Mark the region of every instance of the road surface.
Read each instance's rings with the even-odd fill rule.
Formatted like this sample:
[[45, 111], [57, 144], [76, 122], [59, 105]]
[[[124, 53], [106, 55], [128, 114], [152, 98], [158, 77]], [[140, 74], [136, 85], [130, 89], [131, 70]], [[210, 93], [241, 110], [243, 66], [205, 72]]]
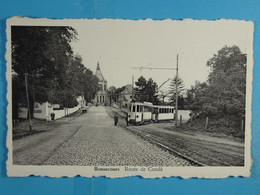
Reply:
[[81, 115], [58, 128], [49, 132], [38, 134], [13, 141], [13, 160], [14, 164], [39, 165], [69, 165], [92, 166], [190, 166], [191, 164], [187, 161], [171, 154], [152, 144], [122, 127], [113, 125], [113, 119], [109, 116], [105, 110], [105, 108], [100, 106], [101, 107], [93, 107], [89, 108], [88, 113]]

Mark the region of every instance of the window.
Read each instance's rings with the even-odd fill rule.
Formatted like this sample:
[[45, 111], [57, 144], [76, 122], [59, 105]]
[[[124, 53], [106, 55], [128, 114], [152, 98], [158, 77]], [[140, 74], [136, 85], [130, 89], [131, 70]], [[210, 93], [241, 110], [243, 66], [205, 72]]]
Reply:
[[145, 106], [144, 107], [144, 112], [149, 112], [149, 107]]
[[141, 106], [137, 105], [137, 112], [140, 112], [140, 107]]
[[132, 112], [135, 112], [135, 105], [133, 105], [132, 110]]
[[97, 95], [97, 102], [99, 102], [99, 97]]
[[104, 95], [103, 98], [103, 102], [105, 102], [104, 99]]
[[102, 84], [98, 84], [98, 88], [99, 90], [103, 90]]

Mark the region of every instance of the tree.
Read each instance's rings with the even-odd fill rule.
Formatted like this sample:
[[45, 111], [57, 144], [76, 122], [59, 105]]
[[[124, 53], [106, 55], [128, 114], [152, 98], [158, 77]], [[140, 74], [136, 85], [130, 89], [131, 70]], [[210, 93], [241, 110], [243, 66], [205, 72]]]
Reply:
[[175, 104], [176, 100], [176, 81], [178, 81], [178, 107], [181, 109], [185, 108], [184, 107], [184, 100], [182, 94], [184, 90], [185, 85], [184, 84], [183, 80], [179, 77], [177, 78], [176, 76], [171, 80], [169, 93], [168, 93], [170, 97], [170, 100], [171, 104]]
[[29, 96], [31, 113], [33, 114], [34, 106], [34, 102], [36, 101], [40, 103], [44, 102], [57, 103], [61, 105], [61, 107], [75, 107], [78, 103], [75, 99], [80, 95], [84, 95], [86, 100], [90, 101], [97, 91], [98, 79], [94, 76], [92, 72], [83, 65], [81, 56], [74, 56], [72, 49], [70, 44], [72, 40], [76, 40], [77, 31], [73, 28], [64, 26], [60, 27], [36, 26], [12, 26], [11, 30], [12, 36], [12, 74], [13, 83], [12, 88], [13, 95], [15, 94], [20, 98], [13, 97], [13, 104], [14, 116], [18, 117], [18, 109], [19, 105], [24, 107], [26, 102], [25, 93], [24, 75], [28, 73], [28, 80]]
[[63, 77], [64, 73], [67, 69], [66, 67], [68, 59], [72, 54], [72, 50], [70, 44], [71, 40], [76, 39], [76, 31], [71, 27], [44, 27], [34, 26], [36, 27], [28, 26], [12, 26], [11, 30], [12, 58], [12, 69], [17, 81], [18, 81], [19, 85], [13, 85], [13, 92], [20, 94], [20, 100], [14, 100], [20, 102], [13, 102], [17, 105], [25, 102], [25, 93], [20, 92], [25, 91], [24, 78], [26, 72], [28, 75], [28, 82], [30, 105], [32, 116], [33, 116], [34, 103], [36, 99], [40, 103], [48, 100], [49, 96], [48, 94], [49, 90], [61, 85], [64, 81]]
[[239, 47], [235, 46], [229, 47], [226, 46], [219, 50], [217, 55], [215, 55], [207, 62], [207, 66], [211, 68], [211, 72], [208, 77], [208, 83], [207, 98], [212, 102], [212, 107], [216, 110], [223, 115], [234, 115], [239, 117], [245, 114], [245, 106], [246, 84], [246, 54], [244, 54], [240, 51]]
[[206, 96], [208, 86], [206, 82], [200, 83], [198, 80], [197, 82], [196, 80], [195, 85], [191, 86], [191, 89], [187, 90], [186, 107], [191, 110], [196, 114], [198, 114], [204, 111], [204, 108], [207, 103], [209, 101], [207, 98], [207, 94]]
[[112, 102], [112, 101], [116, 102], [116, 95], [115, 97], [116, 93], [116, 89], [117, 90], [115, 86], [110, 86], [108, 89], [108, 94], [110, 102], [110, 107]]
[[159, 102], [157, 92], [156, 94], [157, 90], [158, 86], [157, 86], [156, 82], [154, 82], [152, 78], [149, 78], [148, 82], [142, 75], [141, 77], [139, 77], [137, 82], [135, 82], [136, 88], [134, 89], [135, 91], [135, 98], [137, 101], [144, 102], [144, 101], [153, 103], [154, 104], [158, 104]]
[[159, 101], [160, 99], [163, 106], [165, 102], [165, 97], [166, 99], [169, 95], [169, 92], [167, 91], [160, 90], [158, 91], [158, 95]]
[[187, 102], [190, 109], [194, 112], [199, 113], [203, 113], [209, 116], [213, 116], [219, 118], [229, 116], [233, 116], [239, 118], [245, 114], [245, 106], [246, 84], [246, 54], [241, 53], [240, 49], [236, 46], [228, 47], [226, 46], [221, 49], [212, 58], [207, 61], [207, 66], [211, 68], [211, 71], [208, 77], [207, 82], [203, 83], [196, 82], [187, 93]]

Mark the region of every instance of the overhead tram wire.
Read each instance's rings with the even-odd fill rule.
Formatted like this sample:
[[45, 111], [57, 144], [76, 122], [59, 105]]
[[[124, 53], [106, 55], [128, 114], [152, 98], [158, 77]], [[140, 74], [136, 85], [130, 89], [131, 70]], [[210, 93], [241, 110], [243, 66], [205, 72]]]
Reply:
[[133, 69], [139, 69], [141, 72], [143, 69], [152, 70], [176, 70], [176, 94], [175, 109], [175, 126], [177, 126], [178, 122], [178, 62], [179, 58], [177, 53], [176, 66], [176, 68], [167, 68], [151, 67], [146, 67], [142, 66], [138, 67], [130, 67]]

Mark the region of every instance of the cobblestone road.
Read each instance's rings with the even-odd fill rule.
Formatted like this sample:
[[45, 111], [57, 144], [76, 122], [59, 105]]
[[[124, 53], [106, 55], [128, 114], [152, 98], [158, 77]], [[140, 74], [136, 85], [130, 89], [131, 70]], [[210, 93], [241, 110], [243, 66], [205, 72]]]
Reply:
[[84, 125], [55, 151], [50, 158], [43, 163], [47, 165], [72, 165], [105, 166], [189, 166], [190, 163], [178, 157], [174, 156], [152, 144], [135, 135], [121, 127], [113, 125], [113, 119], [105, 112], [105, 108], [100, 106], [101, 107], [91, 107], [87, 114], [81, 116], [76, 123], [84, 121]]

